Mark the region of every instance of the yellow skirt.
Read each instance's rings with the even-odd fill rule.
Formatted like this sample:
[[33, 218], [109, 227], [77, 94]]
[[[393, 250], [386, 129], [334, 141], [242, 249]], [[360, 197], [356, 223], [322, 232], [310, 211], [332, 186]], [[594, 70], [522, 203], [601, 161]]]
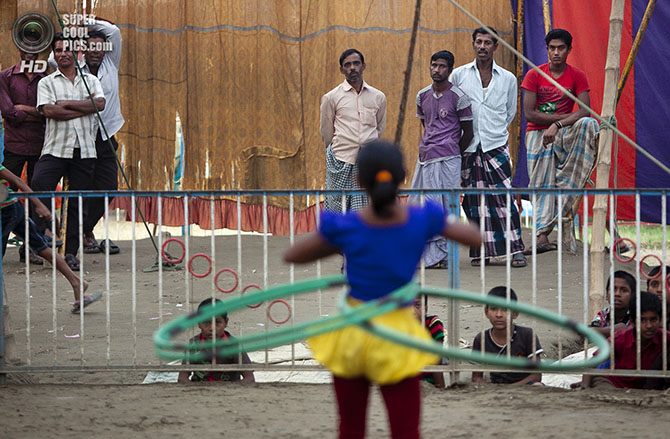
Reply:
[[[425, 366], [438, 364], [439, 357], [434, 354], [400, 345], [374, 335], [355, 325], [352, 325], [339, 330], [308, 338], [308, 344], [316, 360], [326, 367], [336, 376], [344, 378], [365, 377], [372, 382], [382, 385], [396, 383], [406, 378], [416, 376]], [[384, 325], [397, 331], [428, 341], [432, 341], [430, 334], [416, 317], [412, 307], [405, 307], [371, 319], [373, 323]], [[348, 298], [350, 304], [355, 305], [361, 302]]]

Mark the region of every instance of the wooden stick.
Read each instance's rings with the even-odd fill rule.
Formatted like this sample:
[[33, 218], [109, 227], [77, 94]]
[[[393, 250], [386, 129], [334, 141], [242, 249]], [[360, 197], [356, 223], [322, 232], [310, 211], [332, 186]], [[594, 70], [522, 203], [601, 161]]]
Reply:
[[406, 106], [407, 95], [408, 95], [412, 69], [414, 53], [421, 7], [421, 0], [416, 0], [414, 19], [406, 67], [405, 72], [405, 76], [402, 94], [400, 102], [398, 118], [394, 142], [399, 145], [401, 141], [403, 129]]
[[[608, 196], [604, 194], [599, 194], [594, 196], [593, 219], [593, 224], [590, 253], [589, 315], [593, 316], [601, 309], [604, 298], [604, 238]], [[621, 39], [621, 34], [623, 23], [625, 0], [612, 0], [609, 37], [605, 74], [604, 91], [602, 110], [602, 118], [607, 120], [615, 114], [617, 89], [616, 85], [619, 74]], [[611, 153], [612, 131], [604, 127], [600, 132], [599, 138], [596, 189], [607, 188], [609, 184], [611, 161]]]

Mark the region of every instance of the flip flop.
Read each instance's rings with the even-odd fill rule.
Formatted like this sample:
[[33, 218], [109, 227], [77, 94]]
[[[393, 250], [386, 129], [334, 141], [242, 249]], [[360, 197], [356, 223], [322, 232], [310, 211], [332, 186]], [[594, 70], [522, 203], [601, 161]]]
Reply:
[[430, 266], [427, 266], [424, 268], [429, 269], [447, 269], [448, 267], [448, 266], [447, 262], [443, 260], [444, 261], [439, 261], [439, 262]]
[[105, 248], [108, 244], [109, 248], [109, 254], [116, 254], [120, 253], [120, 248], [112, 241], [108, 239], [107, 239], [100, 242], [99, 247], [101, 253], [105, 253]]
[[94, 238], [91, 243], [89, 240], [89, 243], [84, 242], [84, 248], [83, 252], [86, 254], [92, 254], [101, 253], [101, 249], [99, 244], [98, 243]]
[[[481, 265], [481, 259], [479, 258], [475, 258], [471, 260], [471, 266], [476, 267], [480, 267]], [[491, 265], [489, 259], [485, 259], [485, 266]]]
[[68, 266], [69, 266], [71, 270], [75, 272], [79, 270], [80, 268], [80, 263], [79, 261], [74, 255], [70, 254], [66, 254], [64, 258]]
[[513, 255], [513, 258], [511, 262], [511, 266], [517, 268], [522, 268], [527, 266], [528, 264], [526, 257], [521, 253], [517, 253]]
[[[547, 243], [543, 245], [538, 245], [536, 248], [536, 253], [539, 254], [551, 251], [557, 250], [557, 245], [554, 243]], [[522, 253], [525, 255], [531, 255], [532, 253], [532, 248], [528, 248]]]
[[[99, 292], [91, 296], [89, 295], [84, 295], [84, 302], [83, 307], [85, 308], [91, 304], [99, 300], [102, 296], [102, 292]], [[75, 302], [71, 311], [74, 315], [80, 312], [80, 301], [75, 301]]]

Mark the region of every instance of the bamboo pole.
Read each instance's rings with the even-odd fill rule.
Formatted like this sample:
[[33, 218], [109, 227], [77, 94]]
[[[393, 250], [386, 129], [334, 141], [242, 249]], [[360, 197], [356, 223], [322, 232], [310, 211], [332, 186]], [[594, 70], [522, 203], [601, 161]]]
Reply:
[[[607, 194], [599, 194], [594, 197], [592, 238], [590, 252], [590, 264], [589, 313], [593, 317], [601, 308], [604, 297], [604, 239], [607, 208]], [[604, 92], [601, 118], [608, 120], [615, 114], [617, 87], [620, 65], [621, 34], [623, 23], [625, 0], [612, 0], [609, 36], [605, 73]], [[599, 137], [596, 189], [608, 188], [610, 178], [612, 131], [608, 128], [602, 128]]]
[[404, 73], [405, 77], [399, 109], [398, 119], [395, 136], [394, 140], [396, 144], [400, 145], [402, 136], [407, 97], [409, 90], [416, 40], [418, 29], [418, 25], [420, 18], [421, 0], [416, 0], [415, 7], [415, 11], [409, 48], [406, 68]]
[[[549, 0], [543, 0], [543, 17], [544, 21], [545, 35], [549, 33], [552, 29], [551, 11], [550, 8]], [[523, 0], [519, 0], [520, 2]]]
[[[521, 130], [522, 92], [521, 87], [517, 87], [517, 109], [516, 120], [518, 121], [516, 129], [516, 135], [517, 143], [516, 150], [512, 152], [513, 161], [512, 164], [512, 176], [514, 176], [516, 171], [516, 167], [518, 164], [521, 147]], [[517, 33], [516, 48], [518, 51], [523, 53], [524, 49], [524, 23], [525, 19], [524, 14], [524, 2], [520, 0], [517, 5], [517, 19], [516, 25]], [[520, 83], [523, 77], [523, 60], [518, 56], [516, 56], [516, 75], [518, 83]], [[521, 208], [521, 196], [517, 194], [517, 202]]]
[[631, 70], [642, 40], [645, 34], [653, 11], [657, 0], [651, 0], [647, 6], [639, 28], [634, 41], [633, 45], [618, 83], [616, 101], [618, 102]]

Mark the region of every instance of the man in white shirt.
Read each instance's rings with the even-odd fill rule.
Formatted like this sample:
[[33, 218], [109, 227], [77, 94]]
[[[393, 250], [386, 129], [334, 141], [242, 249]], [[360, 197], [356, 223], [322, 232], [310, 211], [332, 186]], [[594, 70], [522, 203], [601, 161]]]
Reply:
[[[345, 81], [323, 96], [321, 102], [320, 132], [326, 148], [326, 177], [325, 190], [343, 190], [360, 189], [357, 183], [358, 172], [356, 162], [359, 149], [366, 143], [380, 137], [384, 131], [386, 120], [386, 97], [383, 93], [367, 84], [363, 79], [363, 73], [366, 67], [362, 53], [355, 49], [348, 49], [343, 52], [339, 59], [340, 71], [345, 77]], [[345, 210], [361, 209], [367, 202], [366, 195], [345, 196]], [[325, 196], [324, 209], [342, 213], [342, 196]]]
[[[37, 109], [46, 119], [45, 138], [41, 156], [36, 164], [31, 185], [34, 191], [54, 191], [62, 176], [68, 176], [70, 191], [91, 189], [96, 154], [95, 143], [97, 124], [95, 117], [95, 109], [104, 110], [106, 101], [100, 82], [95, 76], [87, 73], [78, 74], [74, 57], [66, 46], [62, 32], [54, 36], [52, 47], [58, 68], [55, 72], [41, 80], [38, 85]], [[65, 259], [72, 270], [79, 270], [79, 261], [75, 258], [79, 246], [78, 225], [78, 205], [76, 197], [68, 202]], [[94, 103], [89, 97], [83, 81], [86, 81], [93, 97]], [[39, 225], [42, 230], [50, 225], [44, 223]], [[86, 214], [84, 210], [83, 215], [85, 222]]]
[[[87, 50], [84, 55], [86, 63], [83, 68], [84, 72], [93, 74], [99, 79], [107, 102], [104, 110], [99, 113], [106, 129], [98, 128], [95, 145], [97, 156], [95, 164], [92, 190], [118, 190], [118, 170], [116, 158], [112, 149], [117, 150], [118, 144], [114, 136], [125, 123], [121, 111], [119, 96], [119, 82], [118, 75], [121, 58], [122, 42], [120, 29], [112, 23], [98, 17], [93, 24], [88, 26]], [[104, 213], [104, 197], [92, 197], [84, 200], [84, 207], [87, 212], [87, 218], [83, 225], [85, 253], [95, 253], [104, 252], [105, 246], [109, 247], [110, 254], [120, 253], [119, 247], [110, 240], [102, 241], [99, 246], [92, 231]]]
[[[474, 137], [462, 158], [462, 185], [466, 188], [511, 188], [511, 163], [508, 148], [509, 134], [507, 128], [515, 117], [517, 104], [517, 82], [514, 75], [496, 64], [493, 57], [498, 45], [496, 39], [483, 28], [478, 28], [473, 33], [473, 47], [475, 54], [475, 60], [454, 70], [450, 80], [463, 90], [470, 97], [474, 119]], [[491, 258], [506, 255], [507, 208], [510, 208], [510, 251], [513, 267], [525, 267], [527, 262], [523, 254], [524, 246], [521, 236], [519, 212], [516, 206], [512, 201], [508, 207], [505, 194], [485, 195], [485, 211], [480, 213], [480, 195], [466, 195], [463, 200], [463, 208], [470, 221], [477, 223], [483, 218], [485, 222], [484, 244], [485, 252], [484, 259], [488, 262]], [[480, 248], [470, 248], [471, 264], [478, 267], [481, 262]]]

